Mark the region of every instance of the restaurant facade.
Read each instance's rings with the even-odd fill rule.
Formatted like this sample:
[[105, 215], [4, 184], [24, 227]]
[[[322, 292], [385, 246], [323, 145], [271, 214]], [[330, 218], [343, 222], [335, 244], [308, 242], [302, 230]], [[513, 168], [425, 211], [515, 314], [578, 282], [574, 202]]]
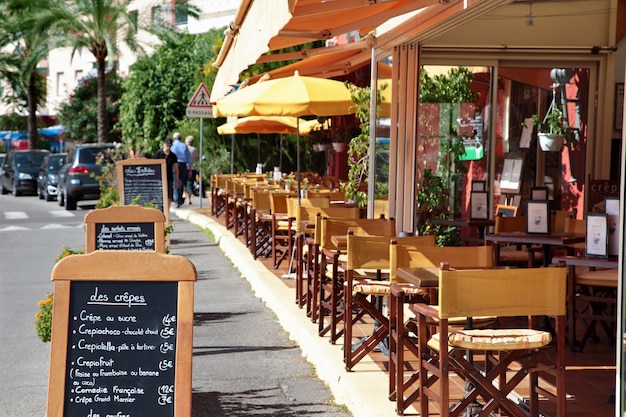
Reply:
[[[624, 175], [623, 128], [626, 16], [626, 0], [541, 1], [511, 0], [404, 0], [377, 2], [324, 2], [313, 0], [273, 0], [271, 9], [267, 0], [243, 0], [215, 64], [219, 69], [211, 99], [217, 101], [243, 80], [238, 77], [252, 63], [296, 59], [300, 61], [270, 74], [272, 79], [292, 75], [295, 67], [303, 75], [343, 79], [367, 66], [367, 85], [376, 85], [379, 79], [388, 77], [389, 89], [385, 94], [389, 101], [388, 119], [389, 153], [389, 212], [395, 215], [398, 230], [416, 230], [416, 190], [425, 169], [437, 161], [437, 149], [431, 154], [423, 118], [429, 114], [419, 103], [420, 69], [425, 67], [431, 74], [444, 73], [451, 67], [466, 66], [474, 74], [472, 84], [479, 97], [471, 109], [455, 115], [454, 126], [474, 153], [461, 191], [462, 211], [467, 211], [472, 181], [485, 181], [490, 208], [500, 204], [516, 204], [523, 207], [533, 187], [546, 187], [555, 208], [575, 211], [581, 220], [589, 212], [600, 210], [605, 197], [618, 197], [624, 202]], [[542, 118], [554, 105], [562, 110], [572, 139], [560, 151], [543, 151], [532, 133], [532, 116], [537, 113]], [[617, 335], [623, 334], [626, 320], [623, 313], [624, 205], [620, 204], [620, 240]], [[624, 347], [622, 338], [617, 337], [616, 415], [624, 415]], [[303, 44], [315, 40], [326, 40], [326, 47], [301, 53], [278, 53], [279, 49]], [[344, 37], [351, 41], [341, 44], [335, 41]]]

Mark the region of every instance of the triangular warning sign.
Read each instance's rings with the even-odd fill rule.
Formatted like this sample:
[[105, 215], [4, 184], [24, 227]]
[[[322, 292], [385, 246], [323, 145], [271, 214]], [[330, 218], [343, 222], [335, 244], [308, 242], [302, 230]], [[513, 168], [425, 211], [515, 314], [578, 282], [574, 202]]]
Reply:
[[189, 103], [187, 107], [194, 108], [211, 108], [212, 106], [210, 99], [210, 95], [208, 89], [204, 83], [200, 83], [200, 84]]

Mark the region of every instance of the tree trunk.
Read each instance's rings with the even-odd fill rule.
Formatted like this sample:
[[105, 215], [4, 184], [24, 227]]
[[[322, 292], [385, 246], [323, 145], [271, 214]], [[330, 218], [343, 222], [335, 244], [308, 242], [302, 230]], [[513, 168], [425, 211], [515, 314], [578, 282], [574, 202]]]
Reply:
[[27, 89], [28, 99], [28, 133], [29, 149], [36, 149], [38, 136], [37, 127], [37, 113], [36, 115], [38, 101], [37, 86], [37, 75], [36, 71], [32, 71], [30, 75]]
[[98, 113], [97, 117], [98, 121], [97, 131], [98, 135], [98, 143], [104, 143], [108, 142], [108, 137], [109, 133], [106, 100], [107, 97], [106, 92], [106, 60], [104, 56], [103, 58], [97, 58], [97, 70], [98, 74], [97, 79], [97, 97]]

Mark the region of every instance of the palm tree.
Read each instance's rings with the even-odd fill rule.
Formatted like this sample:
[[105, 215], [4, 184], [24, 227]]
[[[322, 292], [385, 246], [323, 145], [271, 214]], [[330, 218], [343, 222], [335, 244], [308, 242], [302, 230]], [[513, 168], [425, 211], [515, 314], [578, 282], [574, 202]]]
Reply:
[[126, 44], [132, 52], [136, 52], [140, 49], [136, 39], [138, 31], [137, 22], [128, 11], [131, 0], [53, 0], [53, 7], [43, 12], [39, 24], [42, 29], [57, 29], [65, 33], [65, 40], [69, 46], [73, 47], [72, 55], [81, 48], [86, 48], [95, 58], [97, 71], [98, 143], [104, 143], [108, 141], [109, 128], [106, 113], [106, 60], [111, 56], [115, 57], [118, 53], [118, 42]]
[[40, 31], [36, 29], [35, 19], [38, 10], [43, 10], [48, 7], [48, 0], [8, 0], [0, 10], [0, 18], [3, 23], [0, 27], [0, 57], [0, 78], [4, 79], [11, 88], [12, 93], [7, 100], [8, 104], [13, 104], [19, 109], [28, 108], [28, 129], [29, 147], [32, 149], [36, 148], [38, 135], [37, 126], [37, 106], [41, 97], [45, 97], [45, 81], [36, 73], [38, 63], [47, 56], [49, 46], [55, 43], [54, 33], [46, 31]]

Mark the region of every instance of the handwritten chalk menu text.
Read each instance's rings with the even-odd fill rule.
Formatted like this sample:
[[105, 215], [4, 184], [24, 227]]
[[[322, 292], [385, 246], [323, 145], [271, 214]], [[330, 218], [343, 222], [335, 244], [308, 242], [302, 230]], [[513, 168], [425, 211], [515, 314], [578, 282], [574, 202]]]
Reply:
[[96, 250], [155, 250], [155, 246], [154, 223], [148, 223], [122, 224], [108, 223], [96, 223], [95, 227], [96, 231]]
[[94, 250], [87, 253], [67, 256], [55, 264], [50, 277], [54, 284], [54, 297], [46, 417], [101, 417], [112, 416], [141, 417], [146, 416], [191, 417], [194, 283], [197, 279], [196, 267], [185, 257], [152, 251]]
[[177, 298], [170, 295], [177, 293], [178, 282], [117, 282], [91, 281], [73, 283], [70, 290], [70, 307], [65, 384], [65, 416], [97, 417], [114, 416], [136, 417], [145, 416], [174, 416], [175, 369], [177, 334]]
[[135, 202], [142, 207], [150, 204], [162, 211], [164, 210], [164, 183], [163, 178], [162, 165], [158, 163], [144, 163], [146, 164], [123, 165], [123, 204], [127, 205]]

